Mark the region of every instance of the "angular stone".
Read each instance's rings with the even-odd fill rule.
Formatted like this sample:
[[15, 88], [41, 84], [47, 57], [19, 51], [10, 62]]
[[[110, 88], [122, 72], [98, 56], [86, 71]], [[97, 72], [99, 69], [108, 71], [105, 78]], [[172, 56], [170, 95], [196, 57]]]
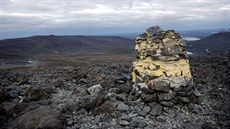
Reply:
[[125, 111], [129, 110], [129, 106], [125, 104], [122, 102], [119, 104], [118, 103], [117, 109], [121, 111]]
[[195, 91], [194, 89], [193, 94], [197, 97], [201, 96], [201, 95], [197, 89], [195, 87]]
[[125, 126], [129, 125], [129, 122], [125, 120], [119, 120], [119, 124], [123, 126]]
[[93, 109], [97, 107], [102, 104], [102, 103], [104, 100], [104, 96], [102, 95], [91, 95], [87, 96], [80, 98], [79, 103], [80, 107], [83, 108], [89, 109]]
[[156, 120], [159, 122], [164, 122], [168, 119], [164, 116], [162, 115], [158, 116], [157, 115]]
[[10, 98], [10, 94], [6, 91], [2, 89], [0, 89], [0, 103], [4, 101], [9, 99]]
[[173, 102], [169, 101], [161, 101], [160, 104], [164, 106], [171, 107], [169, 106], [173, 106]]
[[136, 127], [145, 128], [143, 127], [147, 126], [147, 122], [144, 120], [140, 118], [135, 118], [130, 122], [129, 126], [132, 127]]
[[153, 81], [150, 81], [148, 85], [149, 89], [163, 92], [169, 92], [169, 84], [167, 82], [161, 81], [157, 81], [151, 80]]
[[151, 27], [147, 29], [146, 28], [146, 32], [147, 34], [152, 36], [155, 35], [155, 34], [163, 31], [159, 26], [154, 26], [152, 27]]
[[127, 115], [123, 113], [121, 117], [118, 118], [122, 120], [131, 121], [132, 120], [131, 116]]
[[185, 129], [202, 129], [202, 123], [197, 122], [199, 123], [193, 122], [189, 122], [185, 124]]
[[186, 86], [187, 85], [186, 82], [185, 78], [182, 76], [178, 76], [180, 77], [175, 77], [170, 80], [170, 88], [177, 88], [181, 86]]
[[27, 95], [26, 100], [31, 101], [37, 101], [41, 99], [45, 99], [48, 98], [49, 94], [46, 93], [44, 89], [42, 89], [39, 87], [34, 87], [32, 88], [27, 91]]
[[64, 81], [63, 80], [59, 80], [55, 82], [54, 81], [54, 85], [55, 87], [63, 89], [65, 86]]
[[82, 83], [86, 83], [88, 81], [84, 78], [82, 78], [77, 82]]
[[190, 101], [191, 100], [187, 97], [177, 97], [178, 101], [179, 101], [183, 103], [189, 103]]
[[169, 91], [168, 93], [158, 93], [157, 97], [158, 95], [158, 100], [160, 101], [167, 100], [165, 101], [172, 99], [175, 95], [175, 93], [170, 90]]
[[101, 105], [97, 107], [93, 110], [93, 115], [105, 114], [106, 113], [111, 113], [115, 111], [115, 108], [113, 104], [112, 104], [108, 101], [106, 102]]
[[141, 111], [141, 112], [138, 113], [143, 116], [144, 116], [148, 113], [150, 112], [151, 108], [149, 106], [145, 106]]
[[157, 100], [155, 95], [153, 94], [146, 94], [142, 93], [141, 95], [141, 99], [145, 102], [149, 103], [150, 102], [156, 101]]
[[162, 111], [162, 106], [156, 102], [153, 102], [148, 104], [151, 109], [150, 114], [153, 115], [160, 115]]
[[117, 85], [116, 88], [118, 88], [120, 94], [121, 93], [125, 93], [129, 94], [131, 91], [133, 87], [132, 86], [130, 83], [124, 83], [126, 84]]
[[95, 85], [94, 85], [87, 89], [87, 90], [91, 95], [100, 93], [103, 89], [101, 85], [99, 84]]
[[125, 84], [126, 83], [128, 79], [125, 77], [117, 79], [114, 81], [116, 84]]

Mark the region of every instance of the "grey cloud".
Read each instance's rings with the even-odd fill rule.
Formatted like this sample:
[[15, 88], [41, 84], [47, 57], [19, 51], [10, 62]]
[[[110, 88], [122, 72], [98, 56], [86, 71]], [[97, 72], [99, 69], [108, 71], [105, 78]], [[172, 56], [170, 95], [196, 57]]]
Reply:
[[[208, 28], [214, 24], [220, 24], [219, 27], [224, 22], [228, 22], [230, 18], [230, 4], [229, 0], [169, 0], [165, 1], [159, 0], [64, 0], [49, 0], [45, 1], [29, 0], [0, 0], [1, 9], [0, 10], [0, 29], [6, 31], [11, 31], [20, 29], [39, 28], [66, 28], [70, 29], [74, 26], [75, 28], [84, 26], [88, 27], [92, 26], [105, 27], [113, 26], [114, 27], [130, 27], [137, 26], [141, 27], [156, 24], [164, 26], [170, 26], [173, 28], [175, 26], [182, 28], [183, 27], [188, 27], [187, 23], [198, 27], [204, 27]], [[203, 22], [207, 22], [207, 24], [203, 24]], [[199, 22], [202, 24], [199, 26]]]

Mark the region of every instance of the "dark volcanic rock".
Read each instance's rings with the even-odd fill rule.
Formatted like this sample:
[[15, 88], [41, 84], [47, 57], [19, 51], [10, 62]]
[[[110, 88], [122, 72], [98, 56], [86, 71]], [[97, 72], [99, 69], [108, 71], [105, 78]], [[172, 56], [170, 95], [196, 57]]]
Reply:
[[136, 127], [145, 128], [143, 127], [147, 126], [147, 122], [144, 120], [140, 118], [136, 118], [132, 120], [129, 125], [131, 127]]
[[155, 94], [146, 94], [142, 93], [141, 95], [141, 99], [145, 102], [149, 103], [150, 102], [156, 101], [157, 99]]
[[103, 103], [104, 99], [104, 96], [102, 95], [87, 95], [89, 96], [82, 97], [79, 102], [80, 107], [88, 109], [93, 109], [99, 106]]
[[191, 100], [187, 97], [177, 97], [178, 100], [183, 103], [189, 103], [190, 101]]
[[10, 94], [6, 91], [0, 88], [0, 103], [3, 101], [8, 100], [10, 98]]
[[2, 108], [5, 112], [7, 115], [7, 116], [12, 117], [16, 117], [17, 115], [15, 114], [18, 114], [26, 108], [26, 104], [24, 103], [20, 103], [16, 101], [12, 101], [14, 102], [4, 102], [1, 104]]
[[119, 93], [127, 93], [127, 94], [131, 92], [132, 88], [132, 84], [128, 82], [128, 83], [123, 84], [119, 85], [116, 86], [117, 89], [118, 87]]
[[198, 123], [192, 122], [190, 122], [185, 125], [185, 129], [202, 129], [202, 127], [201, 123], [197, 122]]
[[54, 81], [54, 86], [58, 88], [58, 87], [62, 89], [66, 87], [65, 86], [64, 81], [60, 80], [59, 80], [55, 82]]
[[150, 103], [148, 104], [151, 109], [150, 114], [153, 115], [160, 115], [162, 111], [162, 106], [159, 104], [155, 102]]
[[0, 127], [3, 127], [7, 124], [8, 120], [7, 112], [1, 107], [0, 108]]
[[93, 110], [93, 114], [96, 115], [108, 113], [111, 113], [115, 111], [116, 109], [113, 104], [112, 104], [108, 101], [107, 101], [101, 105], [98, 107], [97, 107]]
[[27, 96], [26, 100], [33, 101], [37, 101], [41, 99], [45, 99], [48, 98], [49, 95], [46, 93], [44, 89], [37, 87], [29, 89], [27, 93]]
[[169, 84], [166, 83], [166, 82], [160, 81], [162, 82], [154, 82], [150, 85], [148, 85], [149, 89], [163, 92], [167, 92], [165, 93], [169, 92]]
[[174, 94], [170, 89], [168, 93], [158, 93], [157, 96], [159, 101], [161, 101], [166, 100], [166, 101], [171, 99], [175, 96], [175, 92]]
[[57, 120], [58, 114], [58, 113], [54, 111], [47, 107], [41, 107], [26, 113], [21, 116], [20, 116], [13, 121], [12, 124], [8, 125], [10, 126], [9, 129], [13, 129], [17, 128], [24, 129], [62, 129], [61, 122], [58, 118]]
[[153, 36], [154, 35], [157, 33], [164, 31], [158, 26], [154, 26], [149, 28], [145, 31], [148, 33], [148, 34]]

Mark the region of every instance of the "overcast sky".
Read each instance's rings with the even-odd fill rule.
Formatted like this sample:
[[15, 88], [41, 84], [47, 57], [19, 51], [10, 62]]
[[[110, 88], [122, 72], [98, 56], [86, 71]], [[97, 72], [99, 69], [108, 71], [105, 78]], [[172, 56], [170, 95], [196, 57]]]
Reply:
[[95, 35], [100, 34], [110, 34], [134, 32], [142, 32], [150, 26], [157, 25], [161, 26], [164, 29], [173, 29], [180, 30], [199, 29], [222, 28], [230, 28], [230, 0], [0, 0], [0, 38], [17, 37], [44, 34], [54, 34], [58, 35], [79, 34], [91, 34]]

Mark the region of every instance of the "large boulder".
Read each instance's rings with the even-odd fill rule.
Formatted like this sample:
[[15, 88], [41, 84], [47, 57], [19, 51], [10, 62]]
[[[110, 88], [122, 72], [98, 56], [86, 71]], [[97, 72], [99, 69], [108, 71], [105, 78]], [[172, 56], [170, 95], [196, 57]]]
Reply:
[[10, 125], [9, 129], [60, 129], [62, 128], [61, 123], [61, 121], [57, 118], [59, 114], [55, 111], [51, 109], [48, 107], [43, 106], [41, 107], [40, 107], [24, 114], [16, 118]]

